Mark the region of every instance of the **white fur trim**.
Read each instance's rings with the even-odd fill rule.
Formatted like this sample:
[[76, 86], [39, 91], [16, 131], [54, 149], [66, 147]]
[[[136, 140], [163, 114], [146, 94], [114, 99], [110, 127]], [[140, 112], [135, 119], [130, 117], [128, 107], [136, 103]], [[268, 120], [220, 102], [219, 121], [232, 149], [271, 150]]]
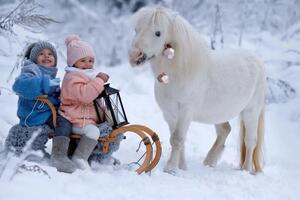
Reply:
[[66, 68], [65, 66], [65, 70], [68, 74], [68, 72], [75, 72], [73, 71], [79, 72], [84, 74], [92, 79], [96, 78], [97, 73], [98, 74], [95, 70], [96, 69], [91, 68], [93, 69], [81, 69], [73, 67], [67, 66]]

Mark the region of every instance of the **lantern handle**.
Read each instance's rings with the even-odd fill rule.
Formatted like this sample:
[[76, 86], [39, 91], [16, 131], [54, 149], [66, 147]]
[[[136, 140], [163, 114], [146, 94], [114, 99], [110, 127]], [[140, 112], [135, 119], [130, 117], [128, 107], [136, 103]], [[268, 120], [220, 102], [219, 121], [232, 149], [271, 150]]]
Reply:
[[110, 82], [108, 81], [104, 83], [104, 88], [110, 87]]

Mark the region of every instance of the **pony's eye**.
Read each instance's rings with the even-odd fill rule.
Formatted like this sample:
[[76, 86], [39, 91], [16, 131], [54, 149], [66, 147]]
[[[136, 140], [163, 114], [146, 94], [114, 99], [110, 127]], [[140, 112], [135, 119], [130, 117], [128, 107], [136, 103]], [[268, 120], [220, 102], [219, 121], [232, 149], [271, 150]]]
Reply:
[[157, 37], [160, 37], [161, 33], [160, 31], [156, 31], [155, 34]]

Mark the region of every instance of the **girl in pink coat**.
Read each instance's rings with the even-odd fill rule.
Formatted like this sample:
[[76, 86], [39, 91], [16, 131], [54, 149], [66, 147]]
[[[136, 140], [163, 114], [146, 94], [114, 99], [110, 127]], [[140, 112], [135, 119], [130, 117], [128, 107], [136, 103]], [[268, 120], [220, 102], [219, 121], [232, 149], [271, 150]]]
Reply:
[[94, 107], [93, 100], [98, 97], [104, 88], [104, 84], [110, 77], [104, 73], [97, 73], [94, 69], [95, 55], [93, 50], [88, 43], [83, 41], [76, 35], [70, 35], [65, 38], [65, 43], [67, 47], [67, 62], [68, 66], [65, 69], [66, 73], [62, 82], [61, 95], [61, 105], [59, 109], [59, 113], [70, 121], [73, 125], [72, 132], [82, 135], [79, 143], [73, 155], [72, 160], [80, 170], [89, 167], [87, 160], [97, 143], [100, 133], [99, 129], [96, 125], [98, 121], [97, 115]]

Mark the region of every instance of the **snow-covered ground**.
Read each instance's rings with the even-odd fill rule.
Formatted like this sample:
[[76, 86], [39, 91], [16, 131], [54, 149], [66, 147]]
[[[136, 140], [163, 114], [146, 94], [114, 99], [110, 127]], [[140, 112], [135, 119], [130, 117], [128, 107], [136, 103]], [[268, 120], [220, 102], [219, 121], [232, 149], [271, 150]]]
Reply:
[[[137, 200], [142, 199], [146, 200], [163, 199], [224, 199], [228, 200], [253, 199], [258, 200], [283, 199], [296, 200], [300, 199], [300, 161], [299, 157], [300, 149], [300, 110], [298, 93], [293, 99], [281, 104], [271, 104], [266, 107], [265, 155], [266, 159], [264, 172], [255, 176], [238, 169], [238, 139], [239, 123], [237, 118], [231, 121], [232, 131], [226, 143], [226, 148], [220, 161], [216, 168], [205, 167], [202, 163], [215, 138], [214, 127], [193, 122], [188, 133], [186, 148], [188, 171], [179, 171], [175, 176], [162, 172], [170, 151], [168, 127], [154, 98], [153, 91], [153, 78], [148, 65], [138, 68], [132, 68], [125, 63], [119, 66], [107, 68], [99, 65], [97, 69], [107, 72], [111, 77], [110, 81], [112, 86], [120, 89], [129, 120], [133, 124], [143, 124], [157, 132], [162, 142], [163, 154], [160, 162], [150, 175], [146, 174], [138, 175], [134, 172], [134, 168], [127, 167], [126, 163], [133, 161], [134, 152], [139, 142], [134, 137], [130, 136], [122, 143], [119, 151], [114, 155], [121, 160], [122, 165], [117, 167], [109, 165], [93, 166], [92, 170], [78, 171], [72, 174], [59, 173], [53, 168], [44, 163], [38, 164], [48, 175], [41, 173], [29, 171], [24, 171], [15, 175], [11, 181], [5, 176], [0, 177], [0, 200], [33, 200], [37, 199], [50, 200], [61, 200], [124, 199]], [[296, 42], [284, 43], [269, 36], [263, 36], [260, 46], [248, 46], [256, 51], [267, 62], [273, 63], [267, 66], [268, 74], [289, 81], [297, 91], [300, 91], [299, 75], [300, 71], [299, 66], [284, 67], [279, 60], [285, 60], [296, 59], [296, 55], [284, 54], [288, 48], [292, 48]], [[10, 72], [16, 60], [16, 54], [21, 50], [21, 46], [14, 46], [10, 55], [0, 56], [0, 84], [2, 93], [0, 97], [0, 150], [3, 149], [3, 143], [10, 127], [19, 122], [16, 116], [17, 96], [10, 92], [11, 83], [6, 82]], [[62, 79], [65, 60], [60, 55], [59, 60], [59, 75]], [[7, 174], [13, 173], [14, 168], [5, 168]], [[28, 167], [37, 163], [25, 162]], [[47, 144], [49, 152], [51, 148], [51, 143]], [[1, 160], [0, 165], [7, 161]], [[0, 44], [5, 44], [4, 39]]]

